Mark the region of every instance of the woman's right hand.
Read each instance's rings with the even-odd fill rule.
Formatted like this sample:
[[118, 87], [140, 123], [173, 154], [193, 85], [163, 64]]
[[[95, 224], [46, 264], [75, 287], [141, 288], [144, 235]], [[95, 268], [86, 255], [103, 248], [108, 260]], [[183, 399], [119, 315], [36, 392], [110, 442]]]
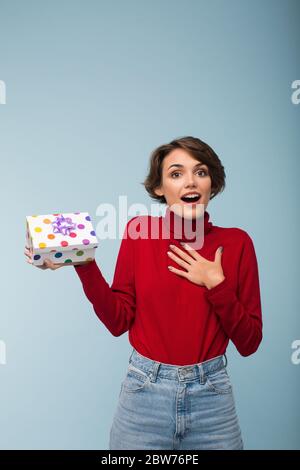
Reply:
[[[50, 260], [49, 259], [45, 259], [43, 264], [41, 265], [36, 265], [36, 267], [44, 270], [47, 269], [55, 270], [59, 268], [64, 266], [75, 265], [79, 265], [86, 264], [91, 261], [85, 262], [65, 263], [54, 263]], [[26, 258], [26, 262], [30, 264], [33, 264], [32, 257], [33, 257], [33, 253], [32, 249], [25, 245], [25, 249], [24, 253]]]
[[[55, 270], [67, 264], [64, 263], [54, 264], [51, 260], [47, 259], [45, 259], [43, 264], [41, 265], [36, 266], [36, 267], [44, 270], [47, 269]], [[27, 246], [25, 246], [25, 250], [24, 253], [26, 258], [26, 262], [30, 264], [34, 264], [33, 263], [32, 259], [33, 253], [32, 249]]]

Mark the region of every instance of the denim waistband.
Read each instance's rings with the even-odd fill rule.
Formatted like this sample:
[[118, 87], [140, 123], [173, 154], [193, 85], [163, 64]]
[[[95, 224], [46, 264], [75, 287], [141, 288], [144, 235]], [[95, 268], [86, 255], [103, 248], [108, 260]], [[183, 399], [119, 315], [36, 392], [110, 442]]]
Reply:
[[[149, 359], [139, 353], [134, 349], [134, 347], [129, 359], [129, 364], [144, 372], [149, 376], [151, 381], [156, 381], [157, 376], [173, 380], [186, 382], [191, 381], [198, 380], [202, 383], [206, 382], [204, 377], [227, 367], [227, 359], [226, 354], [218, 356], [203, 362], [191, 365], [183, 366], [171, 365]], [[223, 361], [223, 357], [225, 358], [225, 362]]]

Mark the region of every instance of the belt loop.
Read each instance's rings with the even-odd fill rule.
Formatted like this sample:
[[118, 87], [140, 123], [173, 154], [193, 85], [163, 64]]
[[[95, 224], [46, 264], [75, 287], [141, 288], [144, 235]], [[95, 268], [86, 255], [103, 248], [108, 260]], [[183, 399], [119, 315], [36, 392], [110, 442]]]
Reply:
[[153, 368], [152, 366], [152, 371], [150, 373], [150, 381], [152, 382], [156, 382], [158, 372], [160, 365], [160, 363], [154, 361]]
[[131, 360], [134, 353], [134, 347], [129, 358], [129, 363], [131, 363]]
[[200, 384], [204, 384], [205, 383], [204, 376], [204, 372], [203, 367], [200, 363], [200, 366], [198, 363], [199, 374], [199, 378]]
[[225, 360], [225, 366], [224, 366], [226, 369], [228, 362], [227, 357], [225, 353], [224, 352]]

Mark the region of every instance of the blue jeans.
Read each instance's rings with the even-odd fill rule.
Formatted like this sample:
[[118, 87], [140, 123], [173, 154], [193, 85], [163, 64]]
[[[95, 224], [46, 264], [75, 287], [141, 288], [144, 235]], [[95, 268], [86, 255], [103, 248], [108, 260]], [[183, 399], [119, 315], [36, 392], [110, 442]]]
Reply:
[[197, 364], [184, 366], [170, 365], [154, 361], [143, 356], [133, 349], [130, 357], [126, 377], [122, 383], [117, 407], [110, 432], [109, 450], [139, 449], [146, 450], [188, 450], [223, 449], [232, 450], [243, 449], [243, 442], [237, 416], [231, 382], [226, 369], [227, 359], [225, 365], [221, 356]]

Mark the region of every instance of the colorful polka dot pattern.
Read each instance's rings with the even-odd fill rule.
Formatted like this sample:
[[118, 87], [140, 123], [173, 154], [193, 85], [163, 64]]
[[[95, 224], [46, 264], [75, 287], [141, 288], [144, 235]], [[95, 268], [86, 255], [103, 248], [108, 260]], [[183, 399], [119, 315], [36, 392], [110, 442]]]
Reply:
[[[95, 250], [98, 246], [98, 242], [95, 230], [93, 228], [91, 218], [87, 212], [74, 212], [72, 213], [55, 213], [43, 215], [35, 215], [26, 217], [26, 236], [29, 244], [33, 249], [33, 255], [32, 260], [34, 265], [42, 265], [45, 259], [49, 258], [55, 263], [73, 264], [79, 262], [92, 261], [95, 257]], [[70, 217], [77, 226], [67, 236], [60, 233], [54, 233], [52, 223], [62, 214], [65, 218]]]
[[[71, 257], [66, 256], [66, 253], [58, 252], [51, 256], [50, 254], [39, 255], [39, 254], [34, 255], [33, 258], [34, 263], [39, 264], [37, 265], [42, 265], [45, 259], [47, 258], [51, 260], [55, 263], [58, 263], [71, 264], [75, 262], [78, 262], [78, 258], [73, 257], [76, 256], [80, 256], [80, 261], [85, 262], [85, 261], [89, 262], [94, 260], [95, 259], [93, 254], [92, 254], [90, 249], [86, 251], [86, 254], [83, 250], [79, 250]], [[66, 257], [67, 258], [65, 260], [64, 257]]]
[[[76, 255], [81, 257], [85, 251], [80, 250], [83, 246], [91, 248], [96, 248], [95, 243], [98, 242], [95, 231], [92, 226], [91, 218], [87, 213], [75, 212], [66, 214], [56, 213], [41, 216], [33, 215], [27, 218], [27, 223], [29, 223], [29, 230], [33, 239], [35, 247], [47, 251], [58, 251], [55, 255], [57, 257], [61, 256], [59, 247], [72, 250], [77, 250]], [[72, 221], [76, 223], [76, 229], [72, 231], [69, 235], [63, 235], [59, 233], [52, 233], [53, 228], [52, 224], [59, 215], [63, 215], [66, 217], [71, 217]], [[56, 250], [48, 250], [51, 248], [56, 248]]]

